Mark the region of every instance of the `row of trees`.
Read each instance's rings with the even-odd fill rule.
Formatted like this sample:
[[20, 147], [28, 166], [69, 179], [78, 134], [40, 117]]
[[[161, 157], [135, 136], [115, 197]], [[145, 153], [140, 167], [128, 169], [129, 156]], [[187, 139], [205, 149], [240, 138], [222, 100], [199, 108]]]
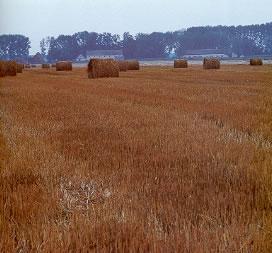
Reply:
[[41, 51], [47, 56], [50, 61], [65, 59], [73, 60], [80, 54], [85, 55], [87, 50], [110, 49], [123, 49], [125, 58], [167, 58], [173, 56], [179, 57], [185, 54], [186, 50], [199, 49], [224, 49], [230, 56], [234, 54], [238, 56], [246, 56], [267, 54], [272, 55], [272, 23], [259, 25], [239, 26], [194, 27], [183, 31], [168, 32], [164, 33], [156, 32], [150, 34], [138, 33], [135, 37], [127, 32], [123, 34], [122, 40], [119, 35], [107, 33], [102, 34], [91, 32], [81, 32], [70, 35], [61, 35], [56, 38], [46, 38], [41, 41]]
[[[41, 50], [41, 54], [46, 57], [49, 61], [64, 60], [74, 60], [77, 56], [81, 54], [85, 56], [87, 50], [112, 49], [122, 49], [126, 58], [165, 58], [173, 56], [179, 57], [185, 54], [186, 50], [215, 48], [222, 49], [231, 56], [233, 53], [239, 56], [246, 56], [267, 54], [272, 56], [272, 23], [259, 25], [239, 26], [194, 27], [183, 31], [169, 32], [164, 33], [156, 32], [149, 34], [139, 33], [134, 36], [127, 32], [123, 34], [122, 39], [118, 34], [87, 32], [79, 32], [72, 35], [61, 35], [56, 38], [52, 37], [47, 37], [41, 40], [40, 44]], [[21, 35], [2, 35], [0, 38], [0, 58], [7, 58], [26, 57], [29, 51], [30, 45], [29, 39]]]
[[49, 61], [64, 59], [74, 60], [79, 54], [85, 55], [88, 50], [122, 49], [126, 58], [164, 58], [169, 56], [175, 44], [175, 40], [180, 40], [182, 33], [178, 32], [170, 33], [172, 32], [162, 33], [156, 32], [149, 34], [140, 33], [134, 36], [127, 32], [123, 34], [123, 39], [121, 39], [119, 35], [108, 33], [99, 34], [99, 33], [83, 31], [72, 35], [61, 35], [56, 38], [48, 37], [42, 40], [40, 44], [42, 54], [47, 57]]
[[177, 54], [182, 55], [186, 50], [191, 49], [217, 48], [224, 49], [231, 55], [232, 52], [239, 56], [244, 55], [244, 56], [257, 55], [268, 54], [272, 54], [272, 23], [266, 23], [268, 24], [256, 25], [244, 26], [240, 26], [234, 27], [234, 26], [198, 27], [189, 28], [183, 35], [181, 39], [177, 48]]

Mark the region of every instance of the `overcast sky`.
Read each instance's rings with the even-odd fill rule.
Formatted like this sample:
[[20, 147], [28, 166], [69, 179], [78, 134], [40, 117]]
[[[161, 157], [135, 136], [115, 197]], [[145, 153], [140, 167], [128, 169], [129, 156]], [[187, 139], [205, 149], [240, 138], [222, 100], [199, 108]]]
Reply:
[[50, 36], [56, 36], [60, 34], [71, 34], [81, 31], [85, 31], [108, 32], [122, 34], [127, 31], [133, 34], [138, 32], [169, 31], [173, 31], [193, 26], [206, 25], [233, 25], [258, 24], [272, 21], [272, 0], [167, 0], [0, 0], [0, 34], [22, 34], [28, 36], [31, 41], [31, 54], [39, 50], [39, 42], [43, 37]]

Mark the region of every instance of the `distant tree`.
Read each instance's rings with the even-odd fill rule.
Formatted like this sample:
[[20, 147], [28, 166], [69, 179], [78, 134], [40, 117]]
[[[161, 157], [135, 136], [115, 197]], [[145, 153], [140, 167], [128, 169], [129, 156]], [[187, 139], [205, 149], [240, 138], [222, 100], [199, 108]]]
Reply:
[[137, 57], [144, 58], [164, 58], [166, 55], [167, 41], [164, 33], [163, 33], [153, 32], [155, 33], [148, 34], [138, 33], [136, 37], [136, 41]]
[[180, 56], [184, 54], [186, 50], [191, 49], [215, 49], [217, 48], [222, 49], [226, 49], [230, 48], [231, 42], [231, 41], [227, 33], [219, 29], [214, 29], [210, 27], [199, 27], [197, 28], [191, 28], [184, 32], [184, 33], [180, 40], [179, 46], [177, 50], [177, 54]]
[[45, 57], [48, 53], [50, 46], [50, 42], [51, 44], [52, 37], [45, 37], [47, 38], [43, 38], [40, 42], [40, 47], [42, 56]]
[[119, 49], [121, 45], [120, 40], [120, 36], [118, 35], [113, 35], [110, 33], [108, 33], [98, 34], [96, 42], [98, 49]]
[[76, 41], [78, 50], [78, 55], [81, 54], [85, 56], [86, 56], [87, 49], [88, 50], [94, 50], [98, 48], [97, 44], [97, 40], [98, 34], [94, 32], [89, 33], [86, 31], [82, 32], [79, 32], [73, 35]]
[[51, 38], [48, 53], [48, 57], [49, 61], [68, 60], [74, 60], [78, 55], [78, 45], [76, 40], [75, 37], [68, 35], [59, 35], [57, 39]]
[[270, 34], [269, 34], [265, 37], [264, 42], [264, 46], [265, 44], [264, 49], [264, 53], [271, 54], [272, 54], [272, 33]]
[[176, 54], [177, 48], [181, 47], [180, 46], [181, 37], [183, 36], [184, 32], [185, 31], [178, 31], [174, 32], [167, 32], [164, 34], [165, 48], [165, 55], [168, 57], [173, 56], [173, 52], [175, 56]]
[[123, 39], [122, 43], [123, 51], [125, 58], [128, 59], [137, 58], [136, 51], [136, 42], [134, 38], [129, 32], [125, 32], [123, 35]]
[[[272, 54], [272, 23], [266, 23], [268, 24], [244, 26], [216, 26], [194, 27], [184, 30], [162, 33], [158, 32], [154, 32], [150, 34], [138, 33], [135, 37], [128, 32], [123, 34], [123, 40], [118, 34], [89, 32], [85, 31], [76, 33], [72, 35], [61, 35], [56, 38], [49, 38], [45, 41], [41, 41], [41, 52], [47, 54], [50, 61], [65, 59], [74, 60], [79, 54], [86, 55], [87, 50], [106, 49], [118, 49], [122, 48], [125, 58], [164, 58], [172, 55], [183, 56], [186, 50], [195, 49], [222, 49], [230, 56], [234, 53], [239, 56], [243, 55], [247, 56], [259, 54]], [[0, 51], [0, 55], [6, 55], [6, 48], [1, 46]]]
[[40, 42], [41, 55], [42, 54], [44, 57], [46, 54], [46, 50], [45, 39], [42, 39]]
[[25, 59], [27, 58], [29, 54], [30, 44], [29, 38], [26, 37], [22, 35], [0, 35], [0, 58], [3, 59]]

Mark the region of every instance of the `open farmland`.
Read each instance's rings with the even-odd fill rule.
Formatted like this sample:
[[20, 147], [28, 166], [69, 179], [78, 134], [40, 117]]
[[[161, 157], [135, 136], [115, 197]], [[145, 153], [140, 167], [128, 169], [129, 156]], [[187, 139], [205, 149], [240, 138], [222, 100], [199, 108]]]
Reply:
[[57, 72], [52, 69], [30, 69], [15, 77], [7, 77], [0, 80], [0, 114], [1, 118], [0, 155], [0, 252], [88, 252], [92, 250], [98, 252], [268, 252], [272, 247], [272, 92], [272, 66], [254, 67], [243, 65], [223, 65], [220, 70], [203, 70], [199, 65], [185, 69], [176, 69], [165, 67], [146, 67], [139, 71], [121, 72], [119, 78], [88, 80], [86, 69], [76, 68], [70, 72]]

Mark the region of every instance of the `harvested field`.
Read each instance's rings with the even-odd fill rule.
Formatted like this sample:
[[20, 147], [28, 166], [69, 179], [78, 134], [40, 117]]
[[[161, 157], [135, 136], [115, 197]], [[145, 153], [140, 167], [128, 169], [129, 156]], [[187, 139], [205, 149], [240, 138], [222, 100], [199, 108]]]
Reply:
[[90, 80], [86, 74], [86, 70], [74, 68], [73, 72], [62, 73], [54, 70], [30, 69], [15, 78], [8, 77], [0, 80], [0, 105], [1, 125], [0, 146], [1, 151], [0, 182], [0, 252], [220, 252], [268, 252], [272, 247], [271, 231], [272, 219], [272, 129], [271, 125], [272, 111], [272, 65], [261, 67], [223, 65], [220, 70], [204, 71], [200, 65], [181, 71], [173, 68], [149, 67], [136, 72], [121, 72], [119, 78]]

